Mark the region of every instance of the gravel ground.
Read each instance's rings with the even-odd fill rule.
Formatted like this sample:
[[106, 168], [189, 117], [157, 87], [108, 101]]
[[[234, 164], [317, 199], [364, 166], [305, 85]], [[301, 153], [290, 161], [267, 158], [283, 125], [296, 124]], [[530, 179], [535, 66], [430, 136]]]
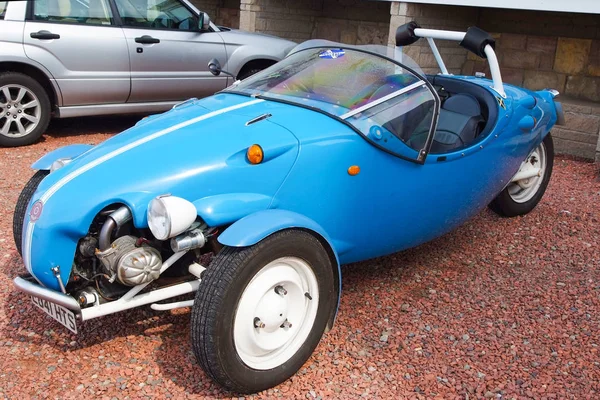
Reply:
[[[600, 186], [597, 168], [592, 164], [558, 157], [549, 190], [536, 210], [524, 218], [503, 219], [486, 210], [456, 231], [416, 249], [344, 267], [342, 304], [335, 328], [327, 334], [302, 370], [290, 380], [255, 397], [346, 398], [551, 398], [597, 399], [600, 395], [600, 247]], [[32, 173], [27, 167], [47, 151], [71, 143], [97, 143], [134, 123], [138, 118], [89, 118], [54, 122], [42, 143], [18, 149], [0, 149], [0, 380], [0, 394], [10, 398], [136, 398], [232, 397], [213, 384], [195, 363], [189, 342], [189, 309], [160, 313], [144, 308], [87, 322], [77, 337], [34, 308], [29, 299], [13, 289], [11, 279], [24, 270], [12, 240], [12, 212], [19, 192]]]

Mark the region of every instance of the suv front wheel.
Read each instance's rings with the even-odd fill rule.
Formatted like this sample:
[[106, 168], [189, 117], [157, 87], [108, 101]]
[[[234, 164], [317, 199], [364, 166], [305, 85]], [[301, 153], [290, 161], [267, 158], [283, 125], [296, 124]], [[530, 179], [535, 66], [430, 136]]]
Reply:
[[22, 73], [10, 72], [0, 73], [0, 146], [13, 147], [32, 144], [38, 140], [46, 129], [50, 121], [51, 107], [49, 98], [43, 87], [34, 79]]

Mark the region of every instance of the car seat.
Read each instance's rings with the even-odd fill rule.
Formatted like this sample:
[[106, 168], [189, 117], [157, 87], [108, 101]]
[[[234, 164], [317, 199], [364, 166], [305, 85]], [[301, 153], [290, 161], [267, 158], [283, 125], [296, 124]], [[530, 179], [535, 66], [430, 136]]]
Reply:
[[[439, 154], [451, 151], [458, 148], [465, 147], [477, 137], [483, 128], [484, 120], [478, 100], [473, 95], [460, 93], [453, 95], [445, 101], [440, 111], [437, 128], [434, 137], [430, 152]], [[413, 149], [422, 149], [429, 133], [424, 129], [418, 129], [416, 134], [411, 137], [408, 143]]]

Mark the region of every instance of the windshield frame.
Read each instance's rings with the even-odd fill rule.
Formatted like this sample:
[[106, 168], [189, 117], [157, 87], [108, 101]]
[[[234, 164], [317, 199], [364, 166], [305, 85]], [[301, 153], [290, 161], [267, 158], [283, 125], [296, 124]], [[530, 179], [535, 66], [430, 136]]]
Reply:
[[[235, 91], [235, 84], [217, 93], [229, 93], [291, 105], [311, 110], [326, 115], [347, 126], [370, 144], [383, 151], [398, 158], [419, 164], [424, 164], [431, 147], [435, 130], [437, 126], [441, 105], [441, 101], [437, 92], [433, 86], [424, 75], [399, 61], [377, 52], [371, 51], [367, 49], [351, 45], [338, 44], [330, 42], [332, 44], [310, 46], [297, 50], [293, 49], [286, 57], [306, 51], [318, 49], [347, 49], [378, 57], [393, 63], [409, 72], [418, 78], [420, 81], [406, 87], [390, 94], [386, 97], [392, 96], [392, 98], [408, 92], [417, 87], [421, 87], [425, 85], [431, 93], [434, 100], [433, 115], [431, 124], [428, 136], [423, 148], [419, 150], [416, 158], [409, 157], [399, 154], [384, 147], [368, 137], [356, 127], [346, 120], [357, 110], [352, 110], [341, 116], [337, 116], [322, 109], [298, 102], [257, 93], [253, 94], [243, 91]], [[375, 101], [366, 105], [367, 106], [361, 110], [364, 111], [379, 104]], [[258, 73], [265, 72], [278, 65], [274, 65]]]

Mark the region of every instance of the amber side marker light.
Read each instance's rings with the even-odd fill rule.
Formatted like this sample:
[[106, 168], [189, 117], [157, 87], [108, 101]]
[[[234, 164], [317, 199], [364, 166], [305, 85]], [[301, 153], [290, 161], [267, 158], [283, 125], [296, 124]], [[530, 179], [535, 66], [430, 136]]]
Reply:
[[355, 165], [348, 167], [348, 174], [352, 176], [358, 175], [360, 171], [360, 167], [356, 165]]
[[252, 164], [258, 164], [262, 162], [264, 157], [263, 151], [261, 147], [256, 144], [254, 144], [248, 148], [247, 153], [247, 157], [248, 161]]

